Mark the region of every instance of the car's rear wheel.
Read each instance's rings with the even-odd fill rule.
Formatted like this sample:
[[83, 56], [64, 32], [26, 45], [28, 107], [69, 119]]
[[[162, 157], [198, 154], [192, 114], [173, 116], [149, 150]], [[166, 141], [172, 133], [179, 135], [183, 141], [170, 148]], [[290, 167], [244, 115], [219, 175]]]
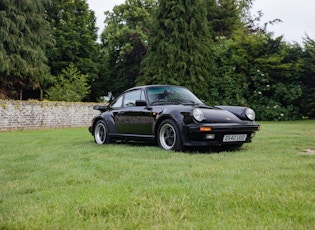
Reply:
[[97, 144], [104, 144], [109, 142], [108, 133], [108, 129], [106, 124], [105, 121], [101, 120], [99, 120], [96, 124], [94, 130], [94, 139]]
[[175, 122], [170, 119], [165, 120], [160, 123], [157, 134], [157, 140], [160, 147], [166, 150], [182, 151], [183, 149], [182, 141], [180, 135], [179, 129]]

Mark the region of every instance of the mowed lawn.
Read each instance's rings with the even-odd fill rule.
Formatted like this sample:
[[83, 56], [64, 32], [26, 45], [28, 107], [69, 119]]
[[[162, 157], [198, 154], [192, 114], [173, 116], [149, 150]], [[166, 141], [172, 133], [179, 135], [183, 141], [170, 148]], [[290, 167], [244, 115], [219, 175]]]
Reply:
[[154, 146], [118, 144], [96, 145], [86, 128], [82, 128], [4, 132], [0, 133], [0, 229], [315, 229], [315, 120], [287, 122], [261, 122], [261, 130], [250, 144], [245, 144], [239, 151], [227, 152], [200, 153], [193, 151], [182, 153], [166, 151]]

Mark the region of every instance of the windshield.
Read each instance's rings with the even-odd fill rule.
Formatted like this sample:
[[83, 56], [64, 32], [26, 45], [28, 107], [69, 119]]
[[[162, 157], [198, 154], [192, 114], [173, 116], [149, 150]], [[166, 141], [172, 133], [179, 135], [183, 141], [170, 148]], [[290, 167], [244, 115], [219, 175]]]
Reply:
[[147, 94], [149, 99], [149, 103], [152, 105], [157, 104], [203, 104], [194, 94], [187, 89], [183, 87], [177, 86], [155, 86], [153, 87], [149, 87], [147, 90]]

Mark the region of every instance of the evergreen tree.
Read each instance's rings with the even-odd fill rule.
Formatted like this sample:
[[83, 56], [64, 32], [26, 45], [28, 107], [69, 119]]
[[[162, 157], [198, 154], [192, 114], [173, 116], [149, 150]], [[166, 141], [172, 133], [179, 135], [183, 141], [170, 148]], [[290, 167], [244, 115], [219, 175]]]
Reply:
[[54, 40], [54, 45], [47, 50], [47, 56], [49, 60], [49, 65], [51, 68], [51, 74], [55, 76], [59, 75], [63, 69], [66, 69], [72, 62], [82, 74], [88, 75], [90, 82], [97, 78], [98, 64], [98, 47], [96, 43], [97, 37], [97, 29], [95, 25], [96, 20], [94, 12], [89, 9], [86, 0], [55, 0], [47, 4], [47, 18], [52, 28], [51, 32]]
[[54, 86], [50, 87], [47, 91], [48, 99], [55, 101], [64, 101], [75, 102], [82, 101], [86, 96], [89, 93], [90, 87], [87, 83], [87, 75], [82, 74], [72, 63], [67, 68], [62, 70], [60, 74], [55, 78]]
[[214, 84], [214, 80], [210, 75], [213, 62], [211, 58], [211, 47], [212, 43], [207, 20], [207, 13], [204, 1], [198, 0], [194, 1], [184, 0], [173, 1], [165, 0], [160, 0], [149, 35], [149, 47], [147, 55], [143, 61], [142, 74], [138, 80], [138, 84], [173, 84], [186, 86], [196, 93], [202, 98], [206, 100], [211, 100], [211, 95], [208, 94], [208, 90]]
[[135, 86], [135, 82], [139, 74], [140, 68], [140, 64], [146, 54], [147, 48], [147, 35], [152, 13], [156, 7], [156, 0], [126, 0], [125, 3], [114, 7], [113, 12], [105, 12], [106, 18], [105, 20], [106, 26], [102, 34], [102, 46], [101, 53], [102, 63], [100, 70], [99, 79], [95, 82], [95, 86], [99, 88], [97, 96], [106, 95], [109, 90], [115, 95], [130, 87]]
[[304, 40], [304, 45], [305, 49], [302, 55], [302, 75], [301, 79], [303, 92], [302, 96], [300, 100], [300, 105], [302, 112], [303, 115], [308, 117], [311, 118], [315, 118], [315, 40], [314, 40], [307, 36]]
[[242, 8], [237, 0], [207, 0], [208, 22], [209, 20], [210, 27], [212, 31], [213, 38], [220, 36], [230, 37], [233, 32], [238, 28], [243, 26], [242, 20]]
[[49, 32], [49, 25], [45, 19], [45, 10], [43, 4], [45, 0], [30, 0], [26, 1], [10, 0], [2, 0], [0, 4], [0, 98], [6, 98], [23, 99], [23, 90], [41, 89], [41, 85], [44, 80], [45, 76], [49, 75], [49, 69], [47, 65], [47, 60], [45, 54], [46, 45], [50, 43]]

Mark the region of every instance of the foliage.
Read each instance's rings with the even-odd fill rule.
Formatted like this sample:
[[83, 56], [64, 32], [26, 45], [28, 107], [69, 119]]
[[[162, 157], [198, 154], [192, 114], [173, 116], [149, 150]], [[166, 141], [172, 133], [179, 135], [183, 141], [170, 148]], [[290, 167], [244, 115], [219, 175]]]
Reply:
[[159, 83], [183, 85], [188, 87], [209, 104], [221, 104], [250, 106], [255, 108], [259, 120], [278, 120], [299, 119], [303, 117], [315, 118], [314, 91], [315, 74], [314, 59], [314, 41], [307, 36], [302, 47], [298, 44], [291, 44], [284, 41], [282, 37], [274, 37], [272, 32], [268, 32], [268, 26], [282, 21], [277, 19], [262, 23], [263, 12], [258, 10], [258, 16], [249, 15], [253, 0], [199, 0], [195, 1], [137, 0], [126, 0], [125, 3], [114, 7], [112, 11], [105, 12], [105, 28], [101, 36], [101, 44], [97, 42], [97, 31], [94, 12], [89, 9], [86, 0], [41, 0], [37, 1], [31, 0], [23, 2], [3, 0], [0, 5], [0, 98], [24, 99], [41, 97], [50, 86], [49, 94], [54, 89], [60, 88], [60, 77], [72, 62], [85, 77], [91, 90], [89, 95], [84, 94], [83, 100], [94, 101], [105, 95], [110, 91], [116, 95], [127, 88], [140, 84], [152, 84]]
[[53, 86], [47, 90], [47, 96], [49, 100], [58, 101], [70, 101], [72, 102], [81, 101], [88, 95], [90, 91], [90, 87], [87, 83], [87, 75], [82, 74], [77, 68], [74, 64], [70, 64], [67, 68], [62, 70], [60, 74], [57, 77]]
[[[297, 119], [301, 118], [297, 100], [301, 96], [302, 92], [300, 81], [301, 74], [300, 69], [300, 54], [300, 46], [288, 45], [279, 38], [273, 39], [267, 36], [263, 55], [255, 60], [256, 67], [252, 68], [252, 80], [250, 85], [252, 94], [249, 98], [250, 102], [260, 115], [260, 119], [267, 120], [286, 120]], [[271, 113], [271, 116], [264, 116], [265, 109]]]
[[206, 0], [207, 4], [207, 10], [208, 14], [207, 18], [212, 31], [212, 35], [213, 39], [217, 37], [230, 37], [234, 32], [234, 31], [243, 26], [242, 17], [242, 13], [245, 6], [241, 5], [237, 0]]
[[311, 118], [315, 118], [315, 40], [312, 39], [307, 36], [304, 41], [304, 51], [302, 55], [302, 75], [301, 79], [302, 85], [302, 89], [303, 93], [300, 99], [299, 104], [301, 108], [303, 115], [308, 117]]
[[167, 229], [240, 229], [311, 229], [315, 226], [314, 205], [315, 169], [314, 171], [315, 155], [308, 155], [306, 149], [314, 150], [315, 120], [293, 122], [261, 122], [261, 129], [251, 143], [234, 152], [207, 153], [201, 154], [194, 152], [188, 154], [169, 152], [153, 146], [119, 144], [102, 146], [95, 145], [92, 136], [88, 134], [86, 128], [4, 132], [0, 134], [1, 163], [0, 168], [0, 229]]
[[96, 18], [94, 12], [89, 9], [86, 0], [54, 0], [46, 5], [47, 15], [47, 20], [49, 21], [51, 28], [51, 34], [54, 40], [54, 45], [49, 47], [46, 53], [49, 61], [49, 65], [51, 68], [51, 74], [56, 76], [71, 63], [73, 63], [83, 74], [87, 74], [90, 82], [97, 78], [98, 64], [98, 47], [96, 43], [97, 37], [97, 29], [95, 25]]
[[207, 21], [207, 14], [203, 1], [172, 1], [160, 0], [158, 8], [153, 20], [153, 24], [150, 31], [148, 40], [149, 46], [147, 55], [143, 61], [142, 74], [137, 80], [138, 84], [173, 84], [186, 86], [206, 100], [211, 97], [207, 91], [213, 84], [210, 73], [213, 61], [210, 56], [212, 52], [211, 47], [212, 42], [210, 38], [210, 33]]
[[[237, 64], [233, 60], [234, 55], [236, 55], [234, 50], [232, 48], [234, 44], [233, 40], [222, 37], [217, 37], [214, 47], [214, 53], [215, 61], [213, 66], [212, 71], [216, 79], [216, 83], [214, 87], [216, 90], [217, 94], [214, 95], [208, 103], [216, 105], [247, 105], [247, 100], [244, 94], [248, 86], [248, 83], [245, 74], [237, 72]], [[209, 89], [209, 91], [213, 91], [213, 89]]]
[[[240, 30], [234, 34], [233, 40], [228, 41], [226, 50], [217, 57], [224, 61], [222, 65], [225, 69], [218, 66], [220, 70], [218, 78], [219, 85], [217, 86], [220, 92], [224, 92], [223, 94], [224, 98], [235, 97], [229, 101], [236, 104], [253, 107], [256, 110], [258, 120], [279, 120], [295, 119], [300, 117], [297, 103], [297, 99], [300, 97], [302, 92], [300, 84], [300, 67], [299, 54], [300, 50], [299, 46], [289, 45], [282, 41], [282, 37], [274, 38], [269, 34], [262, 33], [248, 34], [245, 37], [246, 30]], [[226, 80], [226, 75], [230, 76], [229, 80]], [[219, 95], [218, 101], [220, 101], [221, 95]]]
[[114, 7], [113, 12], [105, 12], [106, 17], [105, 21], [106, 25], [101, 37], [102, 42], [101, 53], [101, 62], [103, 63], [99, 75], [98, 84], [100, 84], [99, 89], [98, 96], [104, 95], [109, 91], [116, 95], [126, 89], [135, 85], [135, 82], [139, 74], [140, 64], [147, 51], [147, 37], [148, 29], [151, 19], [151, 15], [156, 6], [156, 0], [127, 0], [125, 3]]
[[22, 3], [17, 0], [2, 0], [0, 4], [0, 98], [5, 97], [18, 99], [18, 98], [22, 99], [22, 91], [30, 89], [40, 89], [45, 77], [49, 74], [49, 69], [47, 65], [47, 59], [45, 55], [45, 48], [51, 41], [49, 35], [49, 25], [45, 20], [45, 10], [43, 4], [46, 0], [29, 0]]

